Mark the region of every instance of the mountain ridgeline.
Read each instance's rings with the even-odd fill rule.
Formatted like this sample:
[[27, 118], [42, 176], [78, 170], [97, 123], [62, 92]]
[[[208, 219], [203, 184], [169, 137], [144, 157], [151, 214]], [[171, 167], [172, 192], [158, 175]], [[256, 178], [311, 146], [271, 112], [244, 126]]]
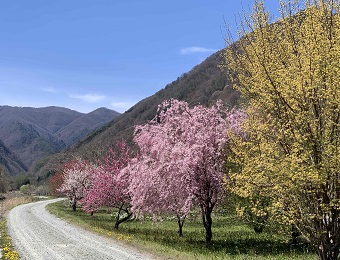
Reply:
[[50, 107], [40, 108], [20, 107], [0, 106], [0, 166], [5, 169], [8, 174], [15, 175], [19, 173], [28, 171], [35, 162], [47, 156], [61, 151], [77, 142], [81, 139], [85, 137], [91, 132], [105, 125], [120, 113], [104, 108], [100, 108], [87, 114], [60, 107]]
[[63, 163], [75, 157], [81, 157], [93, 161], [103, 156], [106, 152], [108, 146], [112, 146], [118, 141], [123, 140], [132, 145], [133, 132], [135, 125], [145, 123], [150, 120], [155, 116], [158, 106], [163, 100], [173, 98], [187, 101], [191, 106], [199, 104], [208, 106], [214, 104], [216, 100], [221, 99], [227, 107], [233, 107], [238, 104], [240, 96], [238, 92], [232, 88], [228, 78], [226, 69], [221, 69], [219, 65], [224, 63], [222, 55], [223, 51], [220, 51], [213, 54], [200, 64], [196, 66], [190, 71], [184, 74], [170, 84], [153, 95], [140, 101], [123, 114], [119, 115], [115, 119], [105, 126], [94, 132], [86, 138], [77, 143], [77, 144], [61, 153], [55, 154], [43, 162], [39, 162], [34, 168], [33, 174], [37, 176], [45, 176], [48, 172], [53, 171]]

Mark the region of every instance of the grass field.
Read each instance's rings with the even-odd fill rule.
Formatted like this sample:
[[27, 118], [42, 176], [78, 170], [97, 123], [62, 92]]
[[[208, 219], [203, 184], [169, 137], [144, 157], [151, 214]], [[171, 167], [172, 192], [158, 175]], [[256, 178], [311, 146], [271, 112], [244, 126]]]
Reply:
[[122, 241], [127, 244], [156, 255], [161, 259], [272, 259], [317, 259], [317, 256], [305, 245], [301, 245], [294, 248], [289, 247], [288, 242], [288, 238], [278, 234], [265, 232], [261, 234], [257, 234], [249, 227], [233, 216], [215, 217], [213, 225], [213, 241], [208, 246], [205, 242], [205, 232], [201, 223], [197, 220], [187, 221], [184, 226], [182, 238], [177, 235], [177, 222], [174, 220], [166, 220], [156, 223], [150, 220], [139, 221], [135, 220], [129, 221], [121, 224], [118, 231], [113, 229], [114, 221], [111, 216], [105, 211], [98, 212], [92, 217], [78, 209], [75, 213], [63, 201], [48, 205], [48, 210], [59, 217], [71, 222], [113, 238]]

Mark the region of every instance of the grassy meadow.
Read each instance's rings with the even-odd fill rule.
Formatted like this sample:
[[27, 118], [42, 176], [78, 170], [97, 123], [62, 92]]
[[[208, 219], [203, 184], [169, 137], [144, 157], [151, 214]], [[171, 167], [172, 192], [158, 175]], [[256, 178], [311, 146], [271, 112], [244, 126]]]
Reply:
[[119, 230], [114, 230], [114, 220], [112, 215], [105, 210], [103, 210], [91, 216], [85, 213], [80, 208], [75, 212], [63, 201], [46, 206], [50, 212], [67, 221], [110, 237], [130, 246], [136, 247], [142, 251], [148, 252], [156, 256], [160, 259], [272, 259], [317, 259], [317, 257], [307, 245], [298, 245], [293, 248], [288, 245], [289, 237], [281, 235], [276, 232], [265, 231], [261, 234], [256, 234], [250, 227], [239, 220], [236, 216], [230, 215], [217, 215], [213, 220], [213, 242], [207, 245], [205, 241], [205, 230], [199, 219], [189, 218], [184, 225], [183, 230], [183, 237], [179, 237], [177, 233], [177, 223], [175, 219], [166, 219], [156, 222], [148, 219], [140, 220], [131, 220], [123, 223], [119, 226]]

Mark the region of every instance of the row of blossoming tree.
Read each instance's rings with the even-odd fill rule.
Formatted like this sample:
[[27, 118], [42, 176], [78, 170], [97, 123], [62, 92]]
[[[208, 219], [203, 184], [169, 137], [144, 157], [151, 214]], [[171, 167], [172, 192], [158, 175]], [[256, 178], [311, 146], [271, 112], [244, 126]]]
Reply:
[[[193, 207], [199, 208], [206, 231], [206, 240], [211, 241], [211, 213], [225, 193], [223, 186], [232, 183], [231, 190], [246, 202], [239, 212], [251, 209], [251, 213], [265, 221], [269, 219], [294, 228], [294, 233], [299, 233], [316, 248], [320, 259], [337, 259], [340, 251], [340, 91], [339, 63], [340, 57], [340, 4], [338, 0], [280, 0], [281, 20], [273, 21], [262, 0], [257, 0], [252, 13], [241, 22], [239, 40], [236, 44], [231, 37], [227, 39], [229, 46], [224, 52], [226, 64], [237, 89], [247, 98], [246, 119], [242, 124], [243, 114], [239, 112], [227, 113], [218, 102], [212, 109], [199, 106], [190, 108], [186, 103], [174, 100], [163, 102], [156, 117], [148, 124], [136, 127], [135, 140], [141, 150], [138, 156], [128, 157], [127, 164], [114, 174], [117, 178], [113, 187], [125, 187], [124, 201], [114, 205], [127, 205], [136, 215], [151, 214], [172, 214], [178, 217], [180, 235], [184, 219]], [[94, 179], [87, 189], [87, 183], [81, 185], [84, 189], [82, 203], [85, 208], [88, 203], [88, 191], [96, 188]], [[229, 159], [234, 163], [227, 175], [223, 168]], [[119, 183], [121, 174], [127, 183]], [[105, 166], [97, 166], [106, 173]]]
[[179, 235], [182, 235], [182, 228], [187, 214], [194, 209], [199, 209], [203, 225], [206, 231], [206, 241], [212, 241], [212, 211], [225, 194], [224, 184], [227, 180], [225, 173], [225, 161], [230, 139], [227, 134], [228, 132], [239, 133], [239, 124], [244, 116], [242, 112], [235, 110], [228, 112], [219, 100], [214, 106], [208, 108], [200, 105], [191, 107], [186, 102], [173, 99], [160, 103], [156, 116], [147, 124], [135, 126], [134, 140], [138, 147], [138, 152], [132, 153], [124, 143], [117, 143], [116, 147], [108, 149], [107, 156], [94, 164], [80, 159], [69, 162], [65, 165], [62, 175], [63, 182], [58, 190], [69, 197], [70, 204], [75, 211], [78, 203], [84, 210], [92, 214], [103, 206], [118, 208], [115, 228], [133, 215], [141, 217], [146, 215], [159, 216], [169, 215], [176, 216], [178, 221]]

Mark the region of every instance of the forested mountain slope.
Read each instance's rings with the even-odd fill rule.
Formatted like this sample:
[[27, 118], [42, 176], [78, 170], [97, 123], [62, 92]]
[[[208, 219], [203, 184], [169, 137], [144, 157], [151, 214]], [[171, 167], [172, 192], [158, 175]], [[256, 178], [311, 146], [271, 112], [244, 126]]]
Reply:
[[1, 169], [0, 171], [4, 170], [6, 174], [14, 175], [27, 171], [27, 169], [23, 163], [5, 146], [3, 142], [0, 141], [0, 165]]
[[0, 156], [0, 161], [9, 161], [4, 154], [11, 154], [12, 160], [17, 160], [17, 164], [21, 167], [6, 167], [11, 175], [18, 173], [18, 171], [27, 171], [35, 161], [62, 150], [85, 137], [91, 132], [110, 122], [118, 113], [109, 109], [101, 108], [87, 114], [82, 113], [62, 107], [50, 107], [40, 108], [22, 107], [0, 106], [0, 140], [3, 145], [3, 152]]
[[144, 123], [153, 118], [156, 113], [157, 107], [163, 100], [173, 98], [187, 101], [191, 105], [201, 104], [206, 105], [211, 105], [218, 99], [222, 99], [227, 106], [232, 107], [238, 103], [240, 94], [230, 86], [227, 75], [226, 70], [221, 69], [219, 65], [223, 64], [222, 50], [213, 54], [200, 64], [196, 66], [189, 72], [184, 74], [170, 84], [153, 95], [139, 102], [123, 114], [117, 117], [107, 125], [92, 134], [87, 138], [83, 140], [76, 145], [64, 152], [53, 156], [48, 160], [39, 163], [34, 169], [34, 174], [43, 176], [47, 173], [56, 169], [59, 165], [76, 156], [80, 156], [86, 159], [93, 160], [100, 158], [102, 154], [106, 152], [108, 146], [120, 140], [124, 140], [131, 144], [133, 135], [134, 125]]

